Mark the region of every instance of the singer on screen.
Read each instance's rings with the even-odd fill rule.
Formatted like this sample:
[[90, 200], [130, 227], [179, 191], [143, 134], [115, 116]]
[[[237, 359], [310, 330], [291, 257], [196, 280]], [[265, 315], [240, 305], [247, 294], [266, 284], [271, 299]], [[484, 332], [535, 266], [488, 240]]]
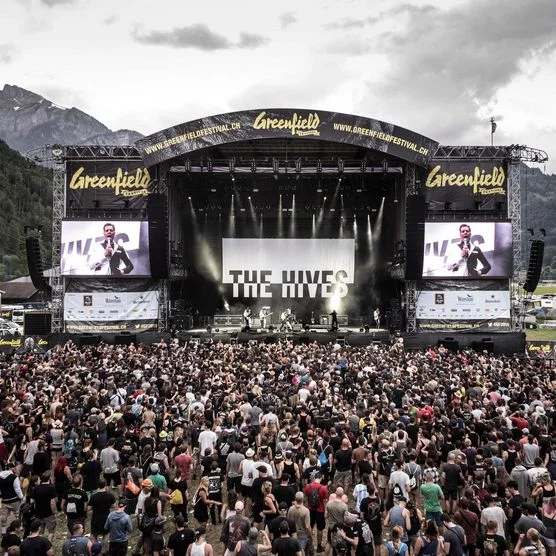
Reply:
[[92, 262], [90, 265], [91, 270], [108, 275], [118, 276], [128, 274], [132, 271], [134, 267], [123, 247], [115, 242], [115, 226], [111, 223], [107, 223], [103, 225], [104, 240], [99, 245], [98, 249], [93, 256]]
[[491, 269], [491, 265], [488, 261], [478, 245], [471, 241], [471, 229], [469, 225], [465, 224], [461, 224], [459, 228], [460, 241], [452, 245], [447, 256], [447, 270], [457, 275], [478, 278], [487, 274]]

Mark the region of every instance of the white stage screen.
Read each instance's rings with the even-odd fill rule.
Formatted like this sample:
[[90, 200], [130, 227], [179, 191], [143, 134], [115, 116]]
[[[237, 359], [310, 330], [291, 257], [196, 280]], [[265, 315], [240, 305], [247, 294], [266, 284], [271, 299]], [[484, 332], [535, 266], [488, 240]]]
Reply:
[[[512, 239], [511, 222], [426, 222], [425, 227], [425, 239], [423, 265], [423, 278], [462, 278], [479, 279], [484, 276], [490, 278], [509, 278], [512, 274]], [[465, 228], [470, 229], [467, 237], [463, 237]]]
[[[130, 276], [128, 277], [150, 276], [149, 241], [148, 221], [93, 221], [62, 221], [61, 274], [65, 276], [84, 276], [107, 277]], [[104, 231], [106, 224], [111, 224], [114, 228], [114, 235], [112, 239], [105, 237]]]

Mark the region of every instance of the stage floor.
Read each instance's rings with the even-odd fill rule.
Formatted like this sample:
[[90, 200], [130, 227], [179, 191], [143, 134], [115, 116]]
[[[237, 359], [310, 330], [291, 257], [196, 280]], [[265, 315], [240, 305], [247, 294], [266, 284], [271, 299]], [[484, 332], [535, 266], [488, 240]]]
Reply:
[[212, 327], [210, 331], [205, 328], [196, 328], [176, 333], [179, 338], [185, 340], [197, 340], [201, 342], [209, 341], [231, 343], [245, 343], [251, 341], [263, 341], [267, 343], [273, 343], [279, 341], [291, 341], [295, 343], [333, 343], [337, 342], [343, 345], [367, 345], [377, 341], [381, 343], [390, 341], [390, 333], [385, 329], [371, 328], [367, 331], [361, 331], [360, 327], [341, 327], [336, 331], [332, 332], [326, 326], [318, 325], [313, 325], [306, 330], [285, 331], [281, 332], [276, 329], [271, 330], [257, 329], [243, 330], [235, 326], [222, 326]]

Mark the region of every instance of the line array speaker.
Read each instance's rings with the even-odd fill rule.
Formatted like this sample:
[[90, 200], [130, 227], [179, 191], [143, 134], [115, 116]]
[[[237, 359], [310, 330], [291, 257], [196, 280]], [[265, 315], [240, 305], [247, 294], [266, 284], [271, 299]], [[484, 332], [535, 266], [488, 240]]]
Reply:
[[44, 290], [48, 289], [49, 285], [44, 275], [42, 259], [39, 238], [30, 236], [26, 238], [26, 250], [29, 273], [33, 284], [38, 290]]
[[538, 284], [542, 268], [544, 252], [544, 241], [540, 240], [533, 240], [531, 244], [529, 262], [526, 278], [523, 288], [528, 293], [534, 292]]
[[164, 279], [168, 278], [168, 224], [167, 199], [165, 195], [160, 193], [152, 193], [147, 198], [147, 206], [149, 230], [149, 251], [151, 271], [152, 277], [156, 279]]

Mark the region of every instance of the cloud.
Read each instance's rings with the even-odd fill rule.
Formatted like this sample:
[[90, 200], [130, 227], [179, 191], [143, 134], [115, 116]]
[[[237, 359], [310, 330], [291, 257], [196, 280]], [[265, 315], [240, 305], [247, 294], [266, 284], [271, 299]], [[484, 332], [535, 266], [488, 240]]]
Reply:
[[267, 39], [260, 35], [242, 32], [238, 43], [234, 43], [223, 35], [213, 32], [204, 24], [195, 24], [190, 26], [177, 28], [167, 31], [153, 31], [149, 33], [137, 28], [133, 33], [134, 39], [145, 44], [161, 45], [168, 46], [175, 48], [192, 48], [207, 51], [212, 51], [229, 49], [237, 47], [240, 48], [256, 48], [266, 43]]
[[117, 15], [111, 15], [102, 20], [102, 24], [105, 25], [109, 26], [112, 25], [117, 22], [119, 18], [118, 17]]
[[293, 12], [285, 12], [279, 16], [279, 19], [281, 26], [282, 29], [285, 29], [289, 26], [297, 22], [297, 18]]
[[14, 58], [13, 56], [14, 50], [13, 46], [8, 44], [0, 44], [0, 63], [4, 64], [8, 64], [12, 62]]
[[394, 26], [375, 43], [373, 50], [382, 55], [389, 68], [384, 78], [370, 77], [361, 106], [373, 106], [373, 113], [378, 110], [389, 115], [406, 114], [407, 122], [434, 132], [444, 140], [457, 141], [476, 126], [483, 125], [481, 108], [492, 102], [500, 89], [510, 83], [522, 70], [523, 64], [537, 56], [546, 56], [554, 51], [556, 43], [553, 23], [556, 19], [556, 3], [552, 0], [538, 0], [534, 4], [501, 0], [472, 0], [449, 9], [426, 7], [401, 6], [391, 16], [398, 22], [406, 22], [402, 27]]
[[381, 18], [377, 16], [370, 16], [362, 19], [349, 18], [326, 24], [325, 27], [326, 29], [335, 30], [333, 29], [341, 30], [360, 29], [373, 24], [377, 23]]
[[71, 4], [75, 3], [75, 0], [40, 0], [41, 3], [49, 7], [54, 7], [54, 6]]
[[267, 38], [261, 35], [244, 32], [240, 32], [240, 39], [237, 45], [238, 48], [257, 48], [265, 45], [269, 42]]

